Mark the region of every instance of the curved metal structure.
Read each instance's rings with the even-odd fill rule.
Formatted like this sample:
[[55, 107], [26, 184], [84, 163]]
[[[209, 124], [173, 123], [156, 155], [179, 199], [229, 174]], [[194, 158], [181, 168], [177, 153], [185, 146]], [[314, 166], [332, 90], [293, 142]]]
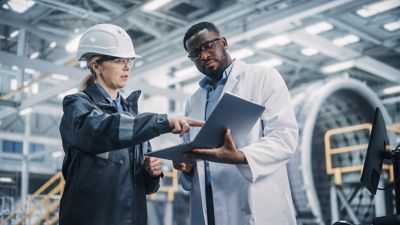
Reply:
[[[312, 83], [294, 90], [293, 101], [295, 108], [296, 115], [300, 129], [300, 134], [297, 152], [295, 156], [288, 164], [288, 170], [294, 203], [299, 218], [312, 218], [318, 224], [330, 224], [331, 220], [330, 197], [329, 191], [332, 184], [332, 178], [326, 174], [325, 164], [324, 135], [327, 130], [341, 127], [370, 122], [373, 117], [375, 107], [380, 107], [387, 124], [391, 124], [390, 118], [386, 110], [377, 95], [365, 84], [357, 80], [346, 77], [332, 79], [327, 81], [320, 81]], [[368, 143], [368, 133], [362, 133], [349, 136], [340, 137], [333, 141], [337, 147]], [[333, 163], [340, 164], [347, 164], [356, 162], [362, 163], [365, 156], [365, 152], [360, 152], [355, 155], [350, 155], [334, 159]]]

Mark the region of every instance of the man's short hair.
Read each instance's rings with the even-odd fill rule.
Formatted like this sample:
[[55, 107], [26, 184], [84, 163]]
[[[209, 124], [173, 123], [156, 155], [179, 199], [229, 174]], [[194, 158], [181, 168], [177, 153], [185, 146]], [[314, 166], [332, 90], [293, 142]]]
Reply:
[[190, 27], [186, 32], [184, 36], [183, 43], [185, 50], [187, 50], [186, 43], [186, 42], [188, 39], [204, 29], [207, 29], [208, 31], [212, 31], [217, 33], [218, 35], [220, 34], [218, 29], [213, 23], [207, 22], [200, 22]]

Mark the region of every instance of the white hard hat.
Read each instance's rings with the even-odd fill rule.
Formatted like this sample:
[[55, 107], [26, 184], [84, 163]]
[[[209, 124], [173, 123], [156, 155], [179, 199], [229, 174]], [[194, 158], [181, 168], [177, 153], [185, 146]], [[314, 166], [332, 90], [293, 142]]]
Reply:
[[79, 61], [87, 60], [90, 55], [97, 54], [106, 55], [124, 58], [142, 58], [135, 53], [134, 47], [131, 39], [124, 29], [118, 26], [111, 24], [98, 24], [89, 28], [82, 36], [79, 43], [76, 55]]

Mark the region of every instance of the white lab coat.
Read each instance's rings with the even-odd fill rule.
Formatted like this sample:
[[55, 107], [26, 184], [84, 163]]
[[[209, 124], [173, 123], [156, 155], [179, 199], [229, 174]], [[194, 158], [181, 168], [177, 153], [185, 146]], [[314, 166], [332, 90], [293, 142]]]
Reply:
[[[210, 169], [216, 225], [296, 225], [295, 215], [286, 168], [286, 164], [294, 154], [298, 139], [298, 127], [294, 114], [289, 92], [282, 78], [277, 70], [254, 65], [248, 65], [239, 60], [235, 60], [232, 71], [222, 92], [230, 92], [262, 105], [266, 108], [260, 119], [247, 137], [235, 141], [237, 148], [245, 154], [248, 164], [244, 165], [235, 165], [210, 162]], [[181, 174], [181, 183], [184, 189], [190, 191], [190, 225], [207, 225], [205, 205], [204, 161], [198, 161], [192, 177]], [[206, 91], [200, 87], [187, 102], [185, 112], [186, 116], [199, 119], [204, 119], [206, 96]], [[192, 128], [184, 139], [191, 140], [196, 136], [199, 128]]]

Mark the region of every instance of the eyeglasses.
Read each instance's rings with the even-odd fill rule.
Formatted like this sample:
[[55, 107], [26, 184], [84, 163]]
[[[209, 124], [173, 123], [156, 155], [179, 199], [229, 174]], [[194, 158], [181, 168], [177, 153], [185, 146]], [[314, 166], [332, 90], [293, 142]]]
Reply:
[[199, 48], [195, 48], [194, 50], [189, 53], [188, 58], [189, 58], [193, 61], [196, 61], [200, 59], [201, 57], [201, 53], [204, 52], [209, 52], [214, 50], [215, 48], [215, 41], [217, 41], [222, 38], [220, 37], [217, 38], [209, 41], [207, 41], [200, 46]]
[[126, 65], [127, 63], [131, 68], [134, 63], [135, 59], [136, 58], [123, 58], [111, 56], [105, 55], [103, 55], [94, 61], [97, 63], [101, 63], [107, 61], [109, 61], [117, 65], [121, 66], [121, 67]]

